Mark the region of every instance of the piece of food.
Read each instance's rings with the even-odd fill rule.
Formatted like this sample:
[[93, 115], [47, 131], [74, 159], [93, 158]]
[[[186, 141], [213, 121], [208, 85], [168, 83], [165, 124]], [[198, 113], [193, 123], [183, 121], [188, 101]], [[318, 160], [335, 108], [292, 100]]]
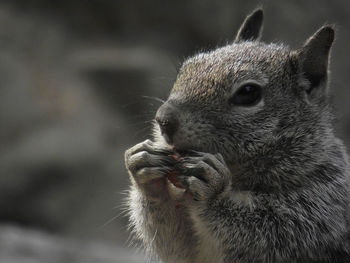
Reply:
[[177, 180], [176, 176], [177, 176], [175, 172], [171, 171], [167, 176], [167, 179], [175, 186], [181, 189], [184, 189], [183, 185]]
[[168, 155], [177, 161], [178, 161], [182, 158], [181, 157], [178, 153], [175, 153], [171, 155]]

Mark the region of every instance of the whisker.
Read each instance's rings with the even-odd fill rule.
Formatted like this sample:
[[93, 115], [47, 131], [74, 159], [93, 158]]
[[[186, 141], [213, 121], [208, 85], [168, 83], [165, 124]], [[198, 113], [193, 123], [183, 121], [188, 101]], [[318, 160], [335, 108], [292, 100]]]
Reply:
[[100, 229], [103, 228], [107, 226], [122, 215], [123, 212], [122, 212], [117, 215], [108, 220], [103, 224], [99, 227]]
[[148, 99], [152, 99], [158, 102], [163, 103], [166, 101], [162, 99], [157, 97], [151, 96], [142, 95], [141, 97], [144, 98]]
[[141, 113], [136, 114], [130, 117], [133, 118], [142, 118], [152, 116], [155, 114], [155, 110], [150, 110], [148, 111], [144, 111]]
[[134, 133], [134, 137], [136, 137], [147, 130], [150, 130], [151, 128], [150, 124], [149, 126], [146, 126], [140, 129]]
[[145, 120], [137, 122], [129, 123], [131, 124], [126, 124], [127, 127], [132, 127], [137, 126], [141, 124], [149, 124], [153, 122], [154, 120], [152, 119], [150, 120]]

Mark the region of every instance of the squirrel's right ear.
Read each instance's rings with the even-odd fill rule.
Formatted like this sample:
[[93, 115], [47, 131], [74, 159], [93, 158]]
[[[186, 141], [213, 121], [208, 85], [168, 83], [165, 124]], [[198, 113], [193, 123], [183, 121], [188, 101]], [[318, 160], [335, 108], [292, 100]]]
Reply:
[[240, 42], [243, 41], [257, 41], [260, 39], [261, 35], [263, 20], [263, 10], [261, 9], [257, 9], [247, 16], [240, 28], [238, 32], [234, 41], [234, 43]]
[[301, 49], [297, 52], [297, 56], [301, 70], [305, 78], [309, 81], [310, 85], [307, 93], [319, 93], [321, 96], [325, 91], [328, 72], [329, 55], [332, 44], [334, 40], [334, 26], [327, 25], [320, 28], [314, 35], [309, 38]]

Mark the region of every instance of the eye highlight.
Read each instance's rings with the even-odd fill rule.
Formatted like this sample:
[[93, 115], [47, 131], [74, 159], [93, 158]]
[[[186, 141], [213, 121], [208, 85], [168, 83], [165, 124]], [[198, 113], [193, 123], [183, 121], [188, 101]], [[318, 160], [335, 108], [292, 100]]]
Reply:
[[258, 84], [252, 83], [248, 83], [250, 84], [245, 84], [239, 88], [229, 100], [229, 103], [234, 105], [241, 106], [252, 106], [257, 104], [262, 98], [262, 89]]

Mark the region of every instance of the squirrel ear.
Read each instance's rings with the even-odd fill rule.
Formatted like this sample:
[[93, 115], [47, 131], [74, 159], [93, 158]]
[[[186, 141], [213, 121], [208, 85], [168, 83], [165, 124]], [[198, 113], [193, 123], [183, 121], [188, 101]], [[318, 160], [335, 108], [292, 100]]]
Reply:
[[324, 86], [326, 90], [326, 84], [328, 72], [328, 67], [329, 55], [332, 44], [334, 40], [334, 30], [333, 26], [328, 25], [320, 28], [314, 35], [309, 38], [301, 49], [297, 52], [298, 62], [304, 77], [310, 82], [310, 88], [306, 91], [310, 93], [316, 88], [314, 87]]
[[261, 36], [262, 27], [263, 21], [263, 10], [261, 9], [257, 9], [247, 16], [240, 28], [237, 34], [235, 39], [235, 43], [243, 41], [252, 41], [259, 40]]

